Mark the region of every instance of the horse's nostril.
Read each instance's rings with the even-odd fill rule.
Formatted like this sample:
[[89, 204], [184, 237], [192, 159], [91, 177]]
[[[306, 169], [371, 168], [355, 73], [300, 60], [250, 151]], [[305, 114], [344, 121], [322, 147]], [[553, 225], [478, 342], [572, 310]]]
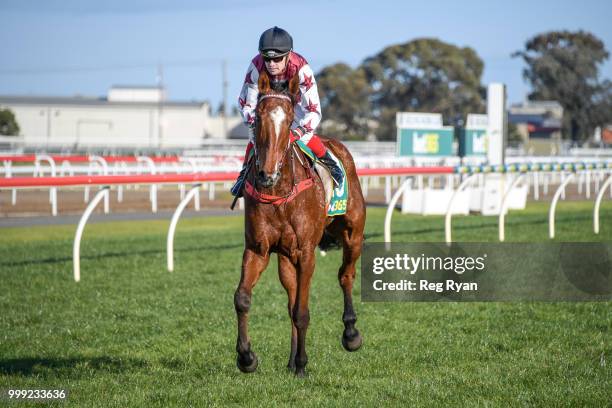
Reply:
[[264, 179], [265, 177], [265, 173], [262, 169], [261, 171], [259, 171], [258, 175], [260, 179]]

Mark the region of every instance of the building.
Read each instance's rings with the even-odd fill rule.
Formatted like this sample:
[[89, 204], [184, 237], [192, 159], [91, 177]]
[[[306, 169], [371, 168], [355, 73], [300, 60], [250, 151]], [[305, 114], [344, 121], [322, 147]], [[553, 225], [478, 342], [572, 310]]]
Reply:
[[556, 101], [526, 101], [519, 104], [515, 104], [510, 107], [508, 111], [508, 122], [515, 125], [525, 147], [527, 151], [531, 151], [536, 154], [550, 154], [552, 150], [558, 152], [560, 149], [562, 136], [563, 110], [562, 106]]
[[114, 86], [108, 92], [107, 96], [98, 98], [78, 96], [69, 97], [7, 96], [0, 96], [0, 108], [7, 108], [14, 112], [20, 128], [21, 144], [26, 147], [50, 150], [93, 150], [103, 148], [126, 149], [178, 149], [199, 147], [209, 139], [223, 139], [232, 134], [236, 137], [247, 133], [239, 116], [225, 117], [211, 116], [209, 103], [202, 101], [179, 102], [167, 100], [165, 88], [155, 86]]

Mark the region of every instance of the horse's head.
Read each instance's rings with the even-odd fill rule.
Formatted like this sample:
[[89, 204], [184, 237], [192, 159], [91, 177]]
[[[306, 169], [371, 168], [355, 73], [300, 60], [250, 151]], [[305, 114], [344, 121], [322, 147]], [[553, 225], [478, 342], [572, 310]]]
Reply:
[[255, 135], [256, 167], [256, 174], [259, 184], [265, 187], [273, 187], [280, 178], [281, 167], [290, 146], [290, 126], [294, 118], [294, 111], [293, 106], [299, 94], [299, 79], [296, 74], [289, 82], [283, 91], [272, 87], [269, 77], [265, 71], [260, 74], [258, 83], [259, 89], [259, 98], [256, 110], [257, 117]]

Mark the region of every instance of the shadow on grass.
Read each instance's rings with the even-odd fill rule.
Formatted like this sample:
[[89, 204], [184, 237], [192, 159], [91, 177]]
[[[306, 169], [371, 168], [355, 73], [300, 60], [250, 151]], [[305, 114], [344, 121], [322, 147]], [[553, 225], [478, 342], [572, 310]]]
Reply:
[[76, 356], [65, 358], [43, 357], [29, 357], [0, 360], [0, 375], [31, 377], [48, 376], [71, 377], [80, 378], [84, 372], [99, 374], [117, 374], [136, 371], [147, 372], [162, 367], [166, 370], [177, 373], [188, 371], [194, 369], [199, 372], [218, 373], [226, 371], [230, 374], [235, 367], [231, 364], [225, 365], [210, 361], [196, 363], [175, 357], [166, 357], [152, 361], [134, 358], [129, 358], [105, 356], [91, 357]]
[[147, 362], [143, 360], [127, 358], [121, 358], [105, 356], [99, 357], [84, 357], [62, 358], [39, 358], [35, 357], [14, 359], [0, 360], [0, 374], [30, 376], [38, 375], [49, 370], [59, 372], [89, 370], [117, 373], [143, 368], [147, 366]]
[[[150, 250], [132, 251], [110, 252], [94, 255], [81, 256], [81, 260], [97, 260], [107, 258], [121, 257], [135, 255], [156, 255], [161, 252], [165, 252], [165, 249], [148, 249]], [[0, 266], [5, 266], [10, 267], [43, 264], [49, 264], [67, 262], [72, 262], [72, 257], [52, 257], [42, 259], [18, 261], [0, 262]], [[208, 246], [181, 248], [175, 248], [174, 253], [183, 253], [207, 250], [219, 250], [243, 248], [243, 243], [232, 245]]]

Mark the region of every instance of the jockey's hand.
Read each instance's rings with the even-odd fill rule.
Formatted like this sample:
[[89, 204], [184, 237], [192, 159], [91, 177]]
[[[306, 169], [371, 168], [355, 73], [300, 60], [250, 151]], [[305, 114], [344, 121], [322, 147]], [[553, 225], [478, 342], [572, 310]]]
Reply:
[[291, 130], [290, 135], [292, 139], [292, 141], [295, 141], [301, 139], [307, 132], [305, 128], [300, 126], [297, 127]]
[[255, 139], [256, 131], [256, 120], [253, 120], [253, 122], [248, 124], [247, 126], [249, 135], [249, 140], [253, 140]]

